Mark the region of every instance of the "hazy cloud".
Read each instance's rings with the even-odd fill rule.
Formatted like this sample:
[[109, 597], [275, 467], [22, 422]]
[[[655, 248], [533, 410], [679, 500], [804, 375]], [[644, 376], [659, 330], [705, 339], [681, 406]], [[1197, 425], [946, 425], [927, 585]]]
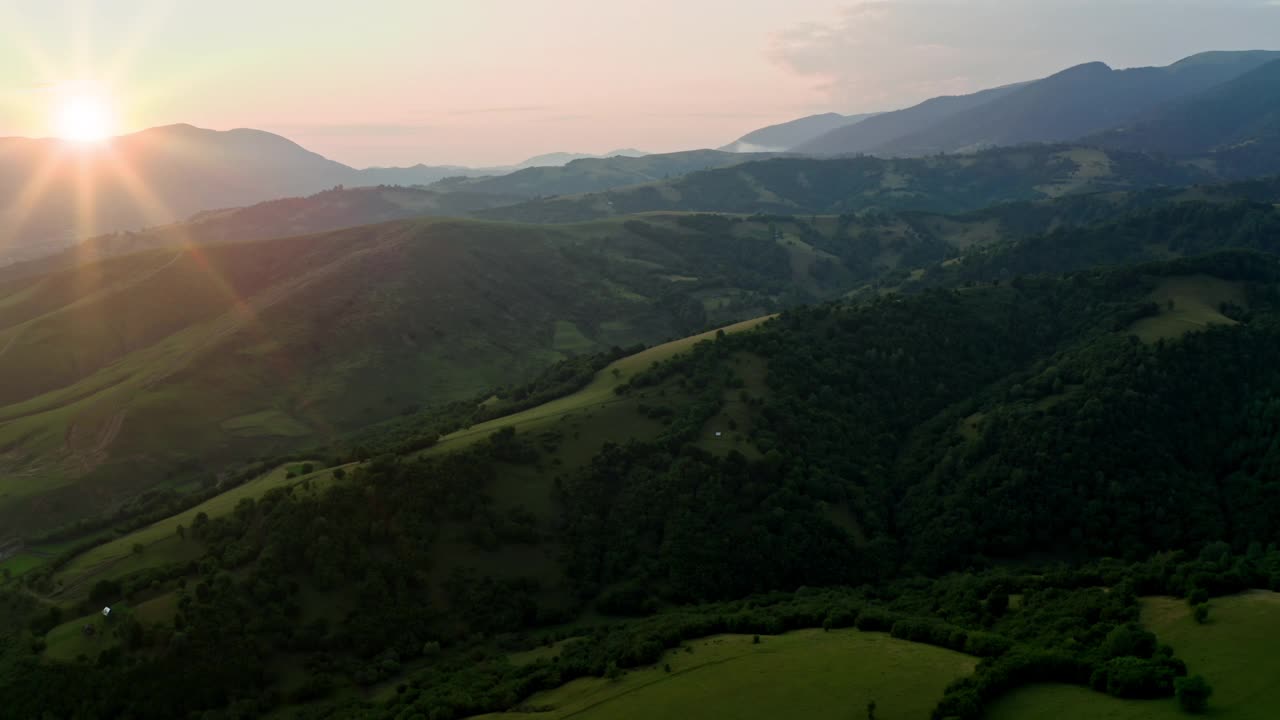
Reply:
[[1166, 64], [1184, 56], [1211, 49], [1273, 49], [1280, 45], [1280, 3], [1269, 0], [871, 0], [849, 5], [833, 17], [797, 24], [773, 35], [769, 57], [785, 69], [808, 78], [829, 95], [834, 107], [848, 111], [887, 110], [943, 94], [955, 94], [1043, 76], [1082, 62], [1101, 60], [1115, 67]]
[[431, 125], [367, 123], [369, 124], [320, 124], [290, 125], [279, 129], [283, 132], [304, 133], [312, 136], [327, 137], [361, 137], [371, 135], [387, 137], [398, 137], [415, 136], [438, 129]]
[[456, 116], [476, 115], [487, 114], [517, 114], [547, 112], [556, 109], [550, 106], [540, 105], [530, 105], [528, 106], [486, 107], [466, 109], [461, 109], [448, 111], [446, 114]]

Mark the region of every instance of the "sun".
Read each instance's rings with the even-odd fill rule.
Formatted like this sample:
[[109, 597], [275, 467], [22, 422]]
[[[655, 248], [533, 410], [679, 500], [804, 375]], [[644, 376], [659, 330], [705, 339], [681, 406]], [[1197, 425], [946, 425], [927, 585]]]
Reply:
[[70, 92], [59, 96], [56, 101], [54, 116], [54, 131], [58, 137], [68, 141], [83, 143], [99, 142], [111, 136], [116, 130], [116, 116], [111, 101], [103, 94], [83, 92]]

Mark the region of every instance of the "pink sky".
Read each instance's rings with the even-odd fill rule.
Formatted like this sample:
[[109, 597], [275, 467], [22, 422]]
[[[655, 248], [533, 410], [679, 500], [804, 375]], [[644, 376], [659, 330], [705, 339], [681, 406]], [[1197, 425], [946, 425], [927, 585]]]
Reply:
[[650, 0], [374, 0], [358, 3], [317, 0], [68, 0], [13, 0], [0, 10], [0, 134], [47, 135], [47, 100], [32, 89], [71, 81], [108, 85], [120, 108], [123, 130], [180, 122], [215, 128], [254, 127], [279, 132], [322, 154], [352, 165], [501, 164], [552, 151], [602, 152], [627, 146], [654, 152], [720, 146], [757, 127], [816, 112], [860, 112], [898, 108], [938, 94], [963, 92], [1043, 75], [1081, 61], [1102, 60], [1117, 66], [1164, 64], [1200, 50], [1269, 47], [1280, 34], [1280, 6], [1261, 0]]

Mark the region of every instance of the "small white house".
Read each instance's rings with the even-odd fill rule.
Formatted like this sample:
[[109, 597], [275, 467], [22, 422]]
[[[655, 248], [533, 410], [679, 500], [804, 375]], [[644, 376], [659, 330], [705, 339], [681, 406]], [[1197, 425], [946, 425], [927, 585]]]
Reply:
[[104, 607], [102, 611], [102, 616], [105, 618], [109, 617], [112, 611], [110, 607]]

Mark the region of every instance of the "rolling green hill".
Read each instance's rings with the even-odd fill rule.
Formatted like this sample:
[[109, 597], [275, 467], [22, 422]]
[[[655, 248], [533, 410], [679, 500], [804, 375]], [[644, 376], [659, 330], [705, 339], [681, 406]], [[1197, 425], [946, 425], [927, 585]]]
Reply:
[[461, 192], [437, 193], [418, 188], [376, 187], [327, 190], [307, 197], [272, 200], [247, 207], [204, 211], [184, 222], [136, 231], [121, 232], [89, 238], [66, 250], [41, 259], [0, 268], [0, 284], [12, 279], [31, 276], [107, 258], [152, 249], [239, 242], [309, 234], [418, 216], [465, 216], [477, 211], [516, 202], [521, 198]]
[[20, 380], [0, 387], [0, 454], [5, 470], [0, 486], [0, 514], [10, 526], [30, 531], [114, 502], [197, 462], [215, 469], [230, 460], [330, 442], [344, 432], [424, 407], [472, 397], [486, 388], [519, 381], [567, 356], [670, 338], [848, 290], [851, 273], [809, 263], [814, 251], [786, 246], [775, 227], [763, 222], [654, 216], [642, 222], [612, 222], [555, 228], [441, 220], [410, 221], [255, 243], [150, 251], [0, 284], [0, 373]]
[[842, 159], [779, 158], [691, 174], [663, 182], [568, 197], [545, 199], [481, 212], [483, 217], [530, 222], [572, 222], [652, 211], [803, 214], [850, 214], [872, 210], [889, 211], [916, 210], [943, 213], [970, 212], [999, 202], [1039, 200], [1077, 193], [1144, 188], [1157, 185], [1186, 185], [1210, 178], [1204, 171], [1138, 155], [1068, 147], [1040, 146], [988, 151], [976, 155], [887, 160], [870, 157]]
[[[1015, 275], [1148, 260], [1238, 246], [1270, 250], [1275, 213], [1266, 205], [1242, 211], [1230, 205], [1236, 197], [1275, 198], [1274, 182], [1256, 182], [1224, 187], [1085, 195], [1002, 206], [957, 216], [913, 212], [840, 217], [730, 217], [661, 215], [569, 226], [526, 226], [446, 220], [403, 222], [301, 237], [187, 250], [156, 250], [0, 283], [0, 369], [24, 381], [0, 387], [0, 459], [9, 474], [0, 485], [0, 510], [34, 526], [104, 508], [149, 484], [242, 458], [332, 443], [345, 433], [406, 412], [470, 398], [486, 388], [519, 382], [566, 356], [661, 340], [803, 302], [861, 291], [987, 282]], [[1133, 216], [1119, 224], [1072, 229], [1126, 211]], [[367, 191], [375, 208], [396, 190]]]
[[902, 641], [883, 634], [848, 630], [825, 633], [815, 629], [776, 636], [754, 645], [750, 635], [720, 635], [690, 643], [693, 653], [671, 650], [655, 666], [634, 670], [621, 679], [585, 678], [529, 698], [524, 705], [537, 711], [483, 715], [475, 720], [582, 718], [586, 720], [614, 720], [674, 717], [707, 720], [724, 718], [765, 719], [792, 716], [819, 719], [844, 720], [875, 701], [877, 718], [909, 720], [928, 716], [949, 681], [972, 671], [975, 660], [953, 651]]
[[450, 178], [430, 185], [429, 189], [436, 191], [482, 193], [530, 198], [596, 192], [679, 176], [692, 172], [730, 166], [772, 156], [767, 153], [741, 153], [712, 150], [696, 150], [683, 152], [647, 155], [636, 157], [623, 156], [579, 159], [557, 167], [532, 167], [501, 176], [473, 178]]

